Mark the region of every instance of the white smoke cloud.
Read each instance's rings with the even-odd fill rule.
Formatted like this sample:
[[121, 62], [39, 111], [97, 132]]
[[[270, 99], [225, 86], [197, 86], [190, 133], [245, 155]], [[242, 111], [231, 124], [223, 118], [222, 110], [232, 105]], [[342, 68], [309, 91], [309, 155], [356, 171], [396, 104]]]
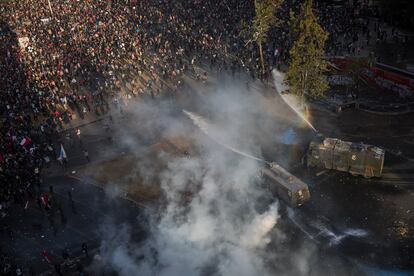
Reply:
[[275, 225], [278, 219], [277, 204], [273, 204], [266, 213], [256, 216], [252, 222], [247, 228], [241, 237], [241, 244], [248, 248], [258, 248], [256, 247], [264, 248], [270, 241], [270, 237], [267, 236], [272, 229]]
[[[282, 257], [276, 253], [281, 249], [276, 248], [268, 249], [286, 240], [286, 234], [275, 228], [280, 218], [278, 212], [278, 200], [260, 185], [256, 177], [261, 164], [251, 159], [243, 158], [222, 147], [199, 131], [184, 114], [173, 113], [186, 107], [178, 107], [162, 102], [156, 104], [140, 103], [128, 106], [129, 118], [127, 126], [120, 131], [123, 138], [121, 142], [128, 146], [140, 160], [148, 146], [137, 138], [143, 136], [147, 139], [160, 140], [180, 135], [192, 140], [199, 153], [190, 157], [176, 156], [169, 154], [159, 154], [156, 160], [166, 163], [163, 167], [144, 160], [137, 164], [137, 169], [141, 175], [156, 176], [160, 183], [165, 199], [165, 205], [155, 214], [150, 214], [149, 237], [141, 242], [134, 242], [130, 228], [104, 224], [105, 240], [101, 247], [103, 261], [122, 275], [271, 275], [275, 273], [274, 261], [279, 261]], [[227, 134], [220, 137], [222, 143], [238, 149], [241, 148], [261, 158], [260, 149], [254, 139], [269, 134], [269, 129], [274, 123], [256, 116], [268, 108], [262, 105], [264, 98], [251, 91], [241, 97], [234, 96], [245, 88], [227, 84], [225, 89], [211, 96], [205, 96], [210, 118], [218, 125], [215, 131], [221, 131]], [[305, 275], [308, 255], [299, 261], [301, 268], [291, 271], [282, 264], [284, 275]]]
[[[158, 246], [159, 261], [162, 268], [158, 273], [162, 275], [197, 275], [212, 269], [223, 275], [241, 269], [242, 275], [251, 275], [263, 272], [263, 266], [255, 251], [263, 248], [269, 242], [267, 235], [277, 222], [277, 208], [275, 204], [267, 212], [260, 214], [255, 211], [254, 204], [256, 200], [254, 193], [258, 193], [258, 188], [254, 187], [250, 180], [257, 171], [257, 164], [249, 160], [242, 160], [230, 165], [225, 152], [212, 151], [203, 158], [180, 158], [169, 162], [168, 169], [162, 174], [162, 186], [170, 198], [169, 203], [157, 227], [158, 231], [156, 237]], [[184, 189], [185, 183], [200, 183], [200, 190], [193, 194], [188, 205], [183, 205], [177, 198]]]

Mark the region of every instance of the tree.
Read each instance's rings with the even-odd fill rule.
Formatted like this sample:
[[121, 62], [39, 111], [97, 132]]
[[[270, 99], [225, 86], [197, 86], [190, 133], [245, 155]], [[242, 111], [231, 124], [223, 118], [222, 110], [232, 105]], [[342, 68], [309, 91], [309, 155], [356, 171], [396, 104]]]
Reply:
[[318, 23], [312, 9], [312, 0], [305, 0], [301, 7], [300, 15], [296, 17], [291, 13], [290, 25], [290, 36], [293, 38], [294, 42], [290, 51], [290, 60], [288, 69], [285, 80], [290, 88], [290, 92], [299, 96], [302, 102], [307, 98], [321, 97], [328, 88], [328, 83], [324, 74], [327, 70], [327, 62], [325, 59], [325, 45], [328, 35]]
[[275, 14], [283, 2], [283, 0], [255, 0], [255, 10], [256, 14], [253, 20], [253, 39], [257, 44], [259, 48], [260, 59], [262, 74], [266, 73], [265, 72], [265, 65], [263, 51], [263, 45], [267, 39], [267, 34], [270, 28], [277, 25], [279, 22]]

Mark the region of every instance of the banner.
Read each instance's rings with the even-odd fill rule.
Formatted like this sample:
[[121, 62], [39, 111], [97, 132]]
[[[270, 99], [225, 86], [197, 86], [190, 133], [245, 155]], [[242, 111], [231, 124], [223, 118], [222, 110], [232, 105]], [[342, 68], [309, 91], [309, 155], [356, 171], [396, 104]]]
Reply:
[[[398, 93], [399, 96], [403, 98], [409, 98], [414, 97], [414, 80], [410, 78], [394, 72], [392, 72], [373, 66], [372, 67], [367, 65], [363, 71], [362, 78], [371, 84], [375, 85], [384, 90], [391, 91]], [[354, 61], [352, 58], [336, 57], [331, 59], [331, 62], [340, 70], [346, 70]]]
[[327, 80], [330, 85], [336, 85], [341, 86], [346, 85], [350, 85], [354, 83], [353, 79], [351, 77], [344, 75], [331, 75], [327, 77]]

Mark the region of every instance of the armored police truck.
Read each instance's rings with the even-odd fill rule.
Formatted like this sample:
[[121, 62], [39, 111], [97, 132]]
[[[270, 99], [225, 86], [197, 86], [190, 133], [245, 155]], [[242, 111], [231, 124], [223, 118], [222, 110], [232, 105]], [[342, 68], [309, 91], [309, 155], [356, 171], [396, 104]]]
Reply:
[[296, 207], [300, 206], [310, 199], [310, 194], [309, 190], [308, 185], [292, 174], [276, 163], [272, 162], [266, 165], [265, 167], [261, 168], [260, 173], [261, 177], [268, 181], [270, 191], [275, 194], [287, 204], [292, 207]]
[[381, 176], [384, 163], [385, 151], [378, 147], [361, 143], [355, 143], [343, 141], [335, 138], [321, 138], [311, 142], [306, 156], [307, 158], [307, 166], [336, 170], [350, 173], [353, 175], [361, 175], [366, 178], [377, 177]]

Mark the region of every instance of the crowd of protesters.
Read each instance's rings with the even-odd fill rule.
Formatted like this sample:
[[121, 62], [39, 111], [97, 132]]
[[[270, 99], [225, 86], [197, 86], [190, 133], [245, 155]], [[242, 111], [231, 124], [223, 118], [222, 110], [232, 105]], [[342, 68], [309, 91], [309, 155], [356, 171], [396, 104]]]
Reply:
[[[81, 117], [92, 110], [103, 112], [109, 108], [108, 101], [113, 99], [119, 103], [119, 92], [129, 83], [135, 81], [136, 76], [148, 76], [139, 79], [147, 83], [142, 87], [131, 86], [127, 93], [134, 95], [152, 88], [153, 83], [179, 83], [178, 77], [194, 63], [204, 60], [225, 69], [236, 64], [228, 63], [224, 57], [229, 53], [236, 53], [245, 46], [237, 40], [241, 31], [240, 22], [243, 16], [252, 17], [254, 11], [252, 6], [241, 1], [200, 1], [188, 2], [166, 1], [137, 1], [133, 4], [120, 1], [52, 1], [50, 6], [41, 1], [26, 0], [22, 1], [7, 1], [0, 7], [4, 20], [0, 22], [1, 58], [1, 105], [0, 164], [2, 184], [0, 188], [0, 209], [2, 216], [7, 215], [7, 208], [11, 202], [23, 203], [27, 197], [34, 196], [33, 187], [41, 184], [40, 170], [49, 160], [55, 157], [59, 149], [51, 140], [62, 128], [62, 123], [76, 116]], [[244, 65], [251, 68], [255, 66], [254, 48], [251, 44]]]
[[[51, 0], [49, 5], [46, 1], [23, 0], [19, 1], [6, 1], [0, 7], [4, 20], [0, 22], [0, 114], [1, 118], [0, 147], [0, 218], [6, 216], [8, 207], [13, 203], [24, 205], [28, 199], [39, 198], [35, 188], [41, 184], [41, 169], [57, 156], [60, 147], [56, 142], [65, 122], [93, 111], [99, 114], [108, 110], [110, 100], [119, 105], [123, 102], [121, 95], [130, 97], [150, 93], [153, 98], [163, 91], [175, 92], [180, 83], [180, 75], [193, 69], [194, 64], [208, 64], [219, 70], [246, 71], [254, 78], [260, 77], [259, 56], [257, 47], [246, 35], [245, 26], [250, 24], [254, 16], [254, 1], [216, 0], [173, 1], [165, 0], [124, 1], [120, 0], [103, 1], [97, 0], [71, 1]], [[366, 22], [352, 19], [351, 10], [344, 8], [339, 12], [328, 5], [319, 4], [316, 11], [324, 28], [330, 33], [327, 48], [328, 54], [338, 54], [349, 48], [349, 44], [358, 40], [358, 31], [369, 38], [370, 32]], [[284, 1], [279, 14], [284, 19], [279, 27], [270, 31], [264, 52], [266, 63], [277, 67], [288, 59], [288, 50], [292, 42], [289, 37], [287, 23], [290, 10], [298, 11], [300, 0]], [[89, 160], [89, 155], [85, 149], [85, 157]]]

